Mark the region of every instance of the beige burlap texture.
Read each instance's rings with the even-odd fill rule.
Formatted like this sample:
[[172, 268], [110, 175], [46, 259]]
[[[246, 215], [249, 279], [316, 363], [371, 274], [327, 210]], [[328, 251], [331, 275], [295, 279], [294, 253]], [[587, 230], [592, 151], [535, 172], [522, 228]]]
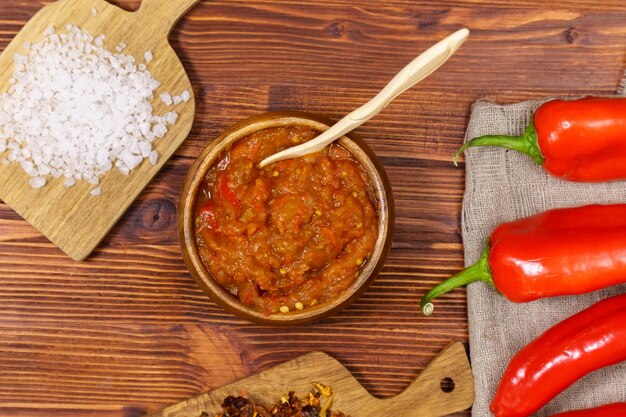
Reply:
[[[499, 224], [532, 215], [553, 208], [570, 207], [596, 203], [626, 203], [626, 181], [596, 184], [587, 184], [567, 182], [549, 176], [528, 157], [513, 151], [497, 148], [476, 148], [466, 151], [466, 188], [463, 206], [462, 227], [466, 267], [477, 261], [491, 232]], [[468, 309], [470, 332], [470, 352], [476, 387], [476, 395], [472, 416], [477, 417], [491, 416], [489, 406], [504, 370], [515, 353], [554, 324], [606, 297], [626, 293], [626, 286], [616, 287], [581, 296], [545, 299], [523, 304], [512, 303], [484, 283], [473, 283], [468, 288]], [[540, 417], [567, 410], [592, 407], [616, 401], [626, 401], [626, 362], [591, 373], [576, 383], [535, 414]], [[539, 102], [525, 102], [512, 105], [500, 106], [487, 101], [479, 101], [473, 106], [466, 139], [488, 134], [521, 135]]]

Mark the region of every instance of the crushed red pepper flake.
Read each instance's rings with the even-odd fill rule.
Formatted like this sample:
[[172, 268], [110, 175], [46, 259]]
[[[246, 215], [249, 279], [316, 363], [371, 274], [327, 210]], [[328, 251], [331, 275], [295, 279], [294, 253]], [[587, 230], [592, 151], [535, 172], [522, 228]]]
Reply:
[[[214, 417], [350, 417], [339, 411], [330, 411], [330, 407], [334, 398], [331, 387], [315, 383], [313, 388], [305, 397], [301, 399], [292, 391], [285, 395], [281, 396], [279, 402], [267, 408], [262, 405], [253, 403], [244, 396], [229, 396], [225, 398], [222, 404], [223, 411]], [[205, 411], [198, 417], [208, 417]]]

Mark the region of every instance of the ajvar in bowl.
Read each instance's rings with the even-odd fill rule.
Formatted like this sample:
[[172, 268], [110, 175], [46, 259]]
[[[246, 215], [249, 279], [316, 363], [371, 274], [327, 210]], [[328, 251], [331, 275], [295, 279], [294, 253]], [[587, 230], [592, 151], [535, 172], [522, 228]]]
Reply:
[[262, 169], [257, 164], [269, 155], [316, 137], [327, 125], [308, 115], [280, 113], [264, 115], [241, 123], [220, 137], [198, 159], [203, 167], [193, 166], [183, 196], [181, 239], [184, 244], [183, 253], [190, 270], [213, 299], [235, 313], [254, 321], [288, 323], [311, 321], [345, 306], [364, 289], [380, 268], [390, 244], [393, 209], [385, 174], [372, 152], [357, 138], [343, 138], [319, 152], [302, 157], [278, 162]]

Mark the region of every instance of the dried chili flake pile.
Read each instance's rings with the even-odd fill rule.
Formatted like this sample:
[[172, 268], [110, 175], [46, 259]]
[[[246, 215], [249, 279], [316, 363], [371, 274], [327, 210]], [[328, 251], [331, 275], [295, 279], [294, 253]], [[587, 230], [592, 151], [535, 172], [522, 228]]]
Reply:
[[[243, 396], [229, 396], [225, 398], [222, 405], [223, 411], [214, 417], [349, 417], [342, 413], [337, 411], [332, 412], [330, 409], [334, 396], [330, 387], [325, 386], [318, 384], [314, 384], [314, 389], [309, 392], [305, 398], [301, 399], [296, 396], [294, 392], [289, 392], [289, 394], [281, 397], [280, 402], [267, 408], [262, 405], [253, 403]], [[210, 417], [207, 413], [203, 412], [200, 417]], [[322, 398], [326, 398], [324, 405]]]

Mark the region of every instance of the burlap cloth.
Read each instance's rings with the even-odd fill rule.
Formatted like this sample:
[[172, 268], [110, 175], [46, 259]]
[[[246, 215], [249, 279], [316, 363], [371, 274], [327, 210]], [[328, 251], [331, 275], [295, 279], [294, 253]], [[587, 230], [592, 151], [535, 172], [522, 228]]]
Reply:
[[[572, 183], [550, 177], [528, 157], [517, 152], [494, 148], [477, 148], [466, 151], [466, 188], [463, 206], [462, 229], [465, 252], [465, 262], [468, 267], [477, 261], [490, 234], [498, 224], [528, 216], [552, 208], [577, 206], [595, 203], [626, 203], [626, 185], [624, 181], [599, 184]], [[615, 287], [583, 296], [546, 299], [524, 304], [511, 303], [484, 283], [473, 283], [468, 288], [468, 306], [471, 360], [476, 384], [476, 396], [472, 414], [475, 417], [491, 416], [489, 405], [504, 370], [512, 356], [521, 348], [554, 324], [604, 298], [626, 292], [626, 286]], [[580, 380], [538, 412], [536, 416], [548, 416], [557, 412], [579, 408], [587, 408], [617, 401], [626, 401], [626, 363], [593, 372]], [[539, 101], [502, 106], [480, 100], [473, 106], [466, 139], [488, 134], [521, 135]]]

